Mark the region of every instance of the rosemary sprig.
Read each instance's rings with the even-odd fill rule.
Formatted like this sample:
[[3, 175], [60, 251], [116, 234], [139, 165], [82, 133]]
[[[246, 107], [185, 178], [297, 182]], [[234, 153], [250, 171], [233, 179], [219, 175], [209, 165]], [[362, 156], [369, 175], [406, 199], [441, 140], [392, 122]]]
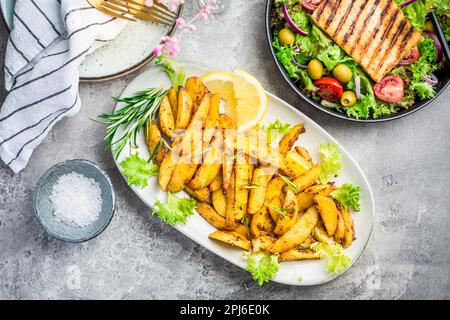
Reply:
[[277, 175], [281, 178], [282, 178], [283, 181], [292, 188], [295, 193], [298, 193], [300, 191], [299, 187], [294, 184], [292, 180], [285, 176], [281, 175], [277, 173]]
[[267, 207], [268, 207], [274, 211], [279, 215], [281, 219], [286, 220], [284, 219], [289, 219], [286, 213], [295, 208], [293, 206], [286, 208], [282, 208], [278, 207], [266, 202]]
[[[105, 138], [106, 144], [105, 148], [113, 148], [114, 157], [117, 158], [129, 141], [133, 146], [137, 146], [137, 138], [138, 134], [144, 127], [147, 121], [151, 121], [156, 115], [160, 105], [161, 101], [167, 91], [161, 88], [150, 88], [145, 90], [141, 91], [130, 97], [122, 98], [114, 98], [116, 102], [125, 104], [123, 107], [110, 114], [102, 114], [98, 116], [104, 121], [95, 121], [107, 125], [107, 132]], [[121, 137], [116, 138], [119, 129], [124, 129], [125, 133]]]
[[262, 186], [260, 185], [262, 184], [251, 182], [253, 181], [248, 181], [248, 183], [245, 187], [244, 185], [244, 188], [249, 189], [255, 189]]

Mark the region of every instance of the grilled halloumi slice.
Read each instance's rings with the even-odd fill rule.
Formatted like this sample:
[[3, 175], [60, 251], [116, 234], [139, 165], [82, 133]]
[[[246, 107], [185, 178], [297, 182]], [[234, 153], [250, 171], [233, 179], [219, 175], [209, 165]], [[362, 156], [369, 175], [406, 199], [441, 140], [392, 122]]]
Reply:
[[411, 52], [423, 38], [421, 34], [416, 31], [400, 9], [393, 0], [324, 0], [318, 8], [313, 12], [312, 17], [313, 22], [327, 33], [345, 52], [355, 59], [370, 77], [378, 83], [400, 60]]

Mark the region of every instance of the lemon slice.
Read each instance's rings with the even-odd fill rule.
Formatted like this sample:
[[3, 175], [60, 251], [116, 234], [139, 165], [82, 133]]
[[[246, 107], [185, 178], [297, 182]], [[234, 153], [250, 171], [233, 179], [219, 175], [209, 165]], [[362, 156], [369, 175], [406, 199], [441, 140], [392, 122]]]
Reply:
[[212, 73], [205, 75], [202, 79], [206, 87], [213, 93], [218, 93], [225, 102], [225, 112], [236, 121], [239, 131], [245, 131], [259, 124], [265, 115], [267, 108], [267, 97], [264, 89], [260, 82], [252, 75], [240, 69], [236, 69], [233, 74], [221, 72]]

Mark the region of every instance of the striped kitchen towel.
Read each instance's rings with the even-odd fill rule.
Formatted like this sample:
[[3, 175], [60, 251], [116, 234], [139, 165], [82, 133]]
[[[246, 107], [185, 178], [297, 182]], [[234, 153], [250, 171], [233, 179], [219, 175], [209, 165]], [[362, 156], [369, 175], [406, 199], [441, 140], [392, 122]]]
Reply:
[[7, 46], [5, 62], [5, 85], [9, 93], [0, 110], [0, 158], [15, 172], [21, 171], [26, 165], [34, 149], [43, 140], [54, 125], [65, 116], [71, 116], [79, 110], [81, 104], [78, 94], [79, 66], [87, 55], [119, 34], [126, 22], [106, 15], [91, 7], [86, 0], [17, 0], [14, 13], [13, 28]]

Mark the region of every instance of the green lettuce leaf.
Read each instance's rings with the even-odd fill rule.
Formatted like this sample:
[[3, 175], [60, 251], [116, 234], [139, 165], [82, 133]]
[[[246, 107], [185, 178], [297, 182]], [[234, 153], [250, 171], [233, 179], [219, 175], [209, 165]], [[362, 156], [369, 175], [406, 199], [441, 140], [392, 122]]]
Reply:
[[289, 123], [283, 123], [278, 119], [275, 120], [275, 121], [268, 124], [262, 126], [262, 130], [266, 131], [267, 137], [267, 142], [270, 144], [277, 139], [278, 139], [279, 136], [284, 134], [288, 132], [291, 126]]
[[168, 195], [167, 200], [165, 203], [159, 200], [154, 203], [154, 207], [153, 209], [152, 216], [157, 215], [159, 219], [166, 223], [170, 225], [175, 226], [179, 224], [186, 224], [187, 218], [193, 215], [193, 211], [196, 206], [196, 200], [189, 198], [178, 198], [173, 194], [169, 192]]
[[156, 62], [157, 65], [161, 65], [166, 74], [168, 75], [172, 82], [172, 87], [177, 88], [184, 85], [185, 80], [186, 76], [185, 69], [184, 67], [180, 66], [176, 60], [168, 56], [164, 55], [165, 56], [161, 55], [157, 57]]
[[327, 271], [331, 273], [340, 273], [344, 271], [349, 266], [351, 261], [349, 256], [348, 256], [343, 253], [343, 247], [339, 244], [331, 245], [319, 243], [311, 247], [320, 255], [321, 259], [325, 259], [327, 262]]
[[243, 254], [247, 259], [247, 270], [251, 272], [254, 280], [261, 286], [266, 282], [275, 277], [279, 269], [278, 254], [266, 254], [261, 252], [252, 255], [245, 252]]
[[349, 184], [345, 184], [335, 190], [330, 195], [341, 204], [344, 208], [351, 209], [358, 211], [360, 210], [360, 187]]
[[329, 179], [334, 176], [338, 176], [340, 171], [342, 167], [341, 155], [338, 149], [338, 145], [334, 143], [329, 143], [325, 145], [319, 145], [319, 153], [322, 159], [321, 168], [320, 180], [324, 183], [328, 182], [328, 178]]
[[340, 64], [352, 61], [354, 60], [344, 52], [338, 45], [334, 44], [321, 52], [317, 55], [317, 59], [321, 61], [329, 72], [332, 72], [337, 65]]
[[120, 163], [123, 170], [123, 173], [127, 181], [130, 186], [135, 186], [143, 188], [147, 186], [149, 178], [158, 174], [159, 170], [157, 165], [144, 159], [140, 157], [138, 153], [136, 153], [131, 155], [121, 162]]

